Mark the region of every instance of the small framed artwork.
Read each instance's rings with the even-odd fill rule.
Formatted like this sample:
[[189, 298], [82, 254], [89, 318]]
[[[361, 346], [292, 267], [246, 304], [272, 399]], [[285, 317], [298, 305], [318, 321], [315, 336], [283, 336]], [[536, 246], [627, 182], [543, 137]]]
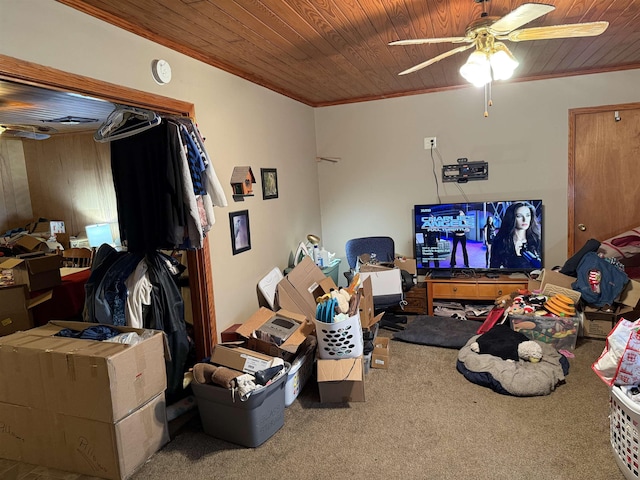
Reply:
[[263, 199], [269, 199], [278, 198], [277, 170], [272, 168], [261, 168], [261, 174], [263, 195]]
[[231, 212], [229, 214], [231, 238], [233, 255], [252, 249], [251, 248], [249, 217], [248, 209], [243, 211]]

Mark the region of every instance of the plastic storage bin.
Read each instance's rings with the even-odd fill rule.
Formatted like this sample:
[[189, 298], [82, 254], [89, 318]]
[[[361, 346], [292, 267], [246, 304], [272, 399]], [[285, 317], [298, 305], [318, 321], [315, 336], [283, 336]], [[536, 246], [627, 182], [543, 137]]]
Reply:
[[640, 405], [632, 400], [618, 387], [614, 386], [611, 391], [610, 404], [610, 437], [611, 444], [617, 464], [627, 479], [634, 480], [640, 478], [639, 450], [640, 440], [638, 429], [640, 422]]
[[257, 447], [274, 435], [284, 424], [285, 392], [285, 383], [290, 365], [286, 363], [287, 371], [271, 384], [259, 391], [255, 392], [245, 401], [241, 401], [238, 395], [232, 396], [232, 391], [216, 385], [191, 383], [192, 390], [196, 399], [204, 432], [209, 435], [229, 442], [248, 447]]
[[295, 359], [291, 364], [291, 367], [288, 373], [287, 380], [285, 384], [285, 407], [290, 406], [297, 397], [311, 376], [315, 359], [315, 353], [317, 342], [315, 336], [308, 336], [306, 342], [306, 347]]
[[325, 323], [314, 319], [317, 339], [318, 343], [318, 354], [320, 359], [330, 359], [357, 358], [363, 354], [363, 343], [362, 330], [359, 313], [345, 320], [337, 323]]

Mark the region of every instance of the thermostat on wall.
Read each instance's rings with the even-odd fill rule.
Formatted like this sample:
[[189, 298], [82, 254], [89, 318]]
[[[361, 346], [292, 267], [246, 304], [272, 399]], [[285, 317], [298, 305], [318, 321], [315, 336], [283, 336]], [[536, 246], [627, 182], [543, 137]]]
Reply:
[[155, 81], [159, 84], [165, 84], [171, 82], [171, 68], [168, 62], [161, 59], [152, 61], [152, 74]]

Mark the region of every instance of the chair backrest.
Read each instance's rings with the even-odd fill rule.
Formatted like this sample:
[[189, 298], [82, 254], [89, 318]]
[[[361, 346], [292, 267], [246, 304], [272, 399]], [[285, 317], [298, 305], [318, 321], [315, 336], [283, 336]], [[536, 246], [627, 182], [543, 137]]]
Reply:
[[70, 248], [62, 251], [62, 258], [63, 256], [62, 265], [64, 267], [91, 267], [92, 264], [93, 252], [91, 249], [85, 248]]
[[394, 262], [395, 250], [394, 242], [391, 237], [379, 236], [373, 237], [365, 237], [348, 240], [345, 246], [347, 261], [351, 269], [355, 269], [357, 264], [357, 260], [360, 255], [375, 253], [379, 262]]

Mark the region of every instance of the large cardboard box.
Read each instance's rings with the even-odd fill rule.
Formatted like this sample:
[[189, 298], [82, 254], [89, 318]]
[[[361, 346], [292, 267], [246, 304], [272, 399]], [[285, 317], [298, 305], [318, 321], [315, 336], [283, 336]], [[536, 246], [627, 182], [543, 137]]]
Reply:
[[97, 324], [81, 322], [52, 321], [41, 327], [0, 337], [0, 402], [27, 407], [57, 414], [61, 414], [104, 422], [118, 422], [166, 389], [165, 340], [163, 332], [122, 327], [116, 327], [119, 331], [146, 334], [146, 338], [135, 345], [53, 336], [64, 328], [80, 331]]
[[310, 321], [315, 318], [316, 304], [316, 298], [328, 292], [332, 289], [338, 288], [332, 278], [326, 277], [320, 268], [314, 264], [310, 257], [306, 256], [277, 285], [276, 290], [276, 305], [281, 309], [296, 313], [301, 313]]
[[21, 284], [4, 287], [0, 287], [0, 336], [4, 336], [19, 331], [33, 328], [33, 321], [31, 309], [37, 305], [52, 298], [52, 291], [48, 291], [31, 299], [26, 285]]
[[11, 269], [13, 272], [15, 284], [26, 284], [31, 291], [49, 289], [61, 284], [60, 268], [61, 264], [61, 256], [54, 254], [49, 254], [38, 253], [9, 258], [0, 264], [0, 269]]
[[101, 421], [42, 409], [0, 402], [0, 423], [3, 435], [0, 444], [0, 457], [18, 461], [107, 479], [118, 480], [127, 478], [144, 463], [169, 440], [165, 409], [164, 393], [159, 393], [149, 401], [116, 422]]
[[317, 359], [317, 379], [321, 403], [365, 402], [364, 378], [363, 357], [361, 356], [356, 358], [352, 358], [333, 360]]

